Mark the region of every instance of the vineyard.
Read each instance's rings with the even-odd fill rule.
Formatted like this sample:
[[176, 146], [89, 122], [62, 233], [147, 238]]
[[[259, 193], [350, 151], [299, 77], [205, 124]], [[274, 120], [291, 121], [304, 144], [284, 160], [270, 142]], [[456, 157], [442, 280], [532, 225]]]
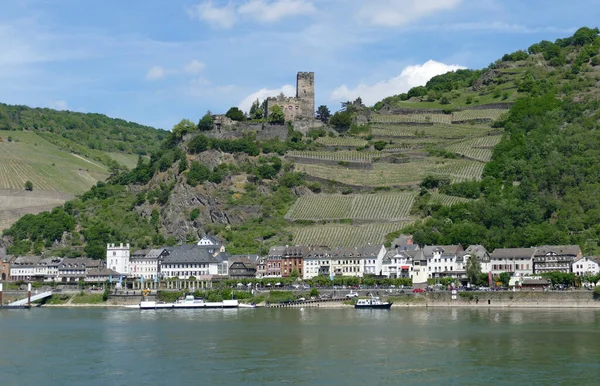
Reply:
[[316, 140], [316, 142], [324, 146], [329, 147], [363, 147], [369, 144], [367, 141], [362, 139], [349, 137], [321, 137]]
[[429, 157], [423, 160], [413, 160], [407, 163], [392, 164], [386, 163], [375, 163], [372, 170], [367, 173], [363, 171], [333, 166], [296, 164], [297, 170], [322, 179], [337, 181], [344, 184], [376, 187], [381, 186], [417, 186], [427, 174], [446, 175], [456, 181], [475, 179], [480, 179], [484, 165], [480, 162], [463, 159], [444, 159]]
[[458, 162], [452, 163], [435, 168], [431, 172], [435, 174], [447, 176], [451, 178], [453, 182], [456, 182], [468, 180], [480, 180], [483, 172], [484, 164], [476, 161], [458, 160]]
[[371, 163], [375, 157], [381, 154], [378, 152], [370, 152], [348, 151], [291, 151], [286, 154], [286, 157], [302, 158], [318, 160], [333, 161], [340, 161], [360, 163]]
[[8, 142], [5, 137], [0, 144], [0, 189], [10, 189], [23, 190], [25, 181], [32, 181], [34, 190], [49, 190], [75, 194], [83, 193], [98, 181], [106, 178], [107, 172], [104, 167], [80, 157], [63, 151], [34, 133], [22, 132], [10, 132], [13, 142]]
[[434, 202], [438, 203], [444, 206], [449, 206], [453, 205], [457, 203], [466, 203], [474, 201], [471, 199], [460, 197], [450, 196], [442, 194], [436, 193], [431, 193], [431, 201]]
[[493, 130], [489, 126], [475, 125], [444, 125], [416, 126], [396, 125], [392, 124], [390, 125], [373, 125], [371, 131], [373, 136], [388, 137], [404, 137], [404, 139], [409, 139], [414, 140], [419, 138], [424, 139], [432, 137], [437, 138], [461, 138], [484, 135]]
[[320, 245], [332, 247], [345, 246], [350, 247], [357, 246], [364, 246], [368, 244], [385, 243], [385, 236], [389, 233], [397, 231], [410, 224], [410, 222], [399, 222], [395, 223], [372, 224], [356, 226], [350, 225], [330, 225], [314, 226], [292, 230], [294, 236], [293, 243], [297, 245]]
[[464, 110], [453, 113], [452, 121], [461, 121], [484, 120], [495, 121], [509, 110], [503, 109], [472, 109], [470, 110]]
[[446, 147], [446, 149], [455, 153], [477, 160], [484, 162], [488, 162], [491, 160], [492, 152], [492, 148], [500, 142], [501, 136], [486, 136], [454, 144]]
[[448, 114], [432, 113], [420, 113], [416, 114], [373, 114], [371, 117], [371, 123], [415, 123], [426, 124], [430, 123], [443, 124], [451, 124], [452, 120], [452, 116]]
[[300, 197], [292, 207], [286, 216], [287, 219], [294, 220], [314, 220], [312, 221], [345, 219], [364, 220], [393, 221], [404, 220], [409, 217], [410, 210], [414, 201], [414, 194], [410, 193], [395, 193], [397, 194], [373, 195], [331, 195], [327, 196], [323, 195], [307, 196]]

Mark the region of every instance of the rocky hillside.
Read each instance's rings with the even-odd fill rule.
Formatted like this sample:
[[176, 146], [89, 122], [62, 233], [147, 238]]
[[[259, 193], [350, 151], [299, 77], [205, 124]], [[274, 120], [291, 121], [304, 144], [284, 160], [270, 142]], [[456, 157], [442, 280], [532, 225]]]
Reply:
[[225, 138], [184, 122], [169, 134], [148, 160], [140, 160], [132, 171], [122, 171], [51, 213], [23, 218], [6, 232], [3, 239], [12, 253], [27, 253], [50, 249], [57, 254], [103, 257], [105, 242], [130, 242], [137, 248], [195, 240], [205, 232], [222, 236], [232, 253], [265, 253], [270, 245], [302, 243], [329, 245], [355, 245], [388, 240], [403, 229], [414, 233], [417, 242], [432, 244], [483, 244], [488, 247], [580, 243], [588, 253], [597, 250], [600, 237], [596, 213], [600, 213], [597, 197], [600, 162], [598, 130], [598, 83], [600, 79], [600, 40], [597, 29], [581, 28], [574, 36], [551, 43], [546, 41], [505, 56], [484, 70], [466, 70], [434, 77], [426, 85], [386, 99], [369, 108], [359, 101], [344, 104], [345, 109], [333, 115], [329, 123], [337, 130], [314, 129], [298, 132], [291, 124], [284, 131], [260, 125], [240, 136]]

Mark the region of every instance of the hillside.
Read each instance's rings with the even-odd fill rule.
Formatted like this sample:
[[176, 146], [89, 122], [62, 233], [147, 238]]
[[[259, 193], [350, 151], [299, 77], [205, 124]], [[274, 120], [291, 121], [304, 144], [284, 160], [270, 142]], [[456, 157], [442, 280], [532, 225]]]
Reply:
[[[136, 167], [138, 155], [142, 155], [155, 151], [165, 132], [133, 123], [107, 117], [97, 114], [87, 114], [0, 104], [0, 202], [0, 230], [5, 229], [25, 213], [37, 213], [62, 204], [76, 195], [86, 192], [98, 181], [103, 181], [113, 172]], [[33, 185], [33, 192], [25, 191], [25, 181], [30, 181]]]
[[[236, 139], [225, 139], [211, 132], [198, 132], [196, 127], [181, 123], [185, 130], [174, 130], [151, 157], [129, 172], [123, 171], [52, 213], [24, 217], [5, 233], [5, 241], [13, 254], [50, 248], [54, 254], [102, 256], [105, 242], [130, 242], [137, 248], [195, 240], [206, 231], [223, 237], [232, 253], [265, 253], [272, 244], [358, 245], [389, 240], [401, 231], [411, 232], [420, 244], [484, 244], [487, 248], [552, 244], [580, 244], [587, 254], [599, 250], [600, 176], [599, 123], [600, 39], [597, 29], [582, 28], [569, 38], [543, 42], [505, 56], [484, 70], [463, 70], [434, 77], [426, 85], [386, 99], [369, 108], [359, 100], [344, 104], [344, 109], [331, 117], [330, 124], [337, 130], [313, 129], [304, 134], [289, 127], [287, 134], [271, 140], [249, 132]], [[48, 221], [56, 225], [52, 230], [40, 228]]]

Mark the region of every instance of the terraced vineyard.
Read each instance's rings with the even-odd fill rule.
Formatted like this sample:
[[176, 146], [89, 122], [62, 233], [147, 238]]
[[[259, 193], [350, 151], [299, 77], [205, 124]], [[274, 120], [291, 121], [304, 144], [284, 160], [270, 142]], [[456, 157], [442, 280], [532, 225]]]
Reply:
[[455, 153], [483, 162], [490, 162], [492, 155], [492, 148], [500, 142], [502, 136], [485, 136], [447, 146], [446, 149]]
[[306, 164], [297, 164], [296, 169], [309, 175], [323, 179], [336, 181], [346, 184], [376, 187], [381, 186], [417, 186], [427, 174], [445, 175], [456, 181], [475, 179], [480, 180], [484, 165], [480, 162], [463, 159], [448, 159], [428, 157], [422, 160], [414, 160], [410, 162], [397, 164], [381, 163], [373, 163], [373, 169], [367, 173], [363, 171], [333, 166]]
[[409, 128], [403, 126], [397, 127], [392, 126], [388, 127], [381, 125], [383, 126], [376, 126], [371, 129], [371, 132], [374, 137], [417, 137], [413, 129], [412, 133]]
[[367, 141], [362, 139], [349, 137], [321, 137], [316, 140], [316, 142], [324, 146], [329, 147], [365, 147], [368, 143]]
[[285, 155], [292, 157], [331, 161], [341, 161], [363, 163], [371, 163], [374, 157], [381, 154], [378, 152], [370, 152], [348, 151], [290, 151]]
[[416, 114], [373, 114], [371, 117], [371, 122], [376, 123], [419, 123], [423, 124], [428, 123], [447, 124], [451, 124], [452, 120], [452, 116], [450, 114], [430, 113], [420, 113]]
[[506, 109], [472, 109], [468, 110], [465, 110], [454, 112], [452, 117], [452, 121], [460, 121], [483, 120], [494, 121], [501, 117], [505, 113], [509, 111]]
[[304, 196], [299, 198], [286, 215], [286, 218], [292, 220], [314, 220], [312, 221], [345, 219], [364, 220], [391, 221], [397, 221], [407, 219], [414, 201], [414, 193], [396, 193], [394, 194], [383, 194], [377, 195], [373, 194], [361, 195], [327, 195]]
[[303, 228], [293, 229], [292, 232], [294, 234], [293, 243], [297, 245], [322, 245], [331, 247], [344, 246], [353, 247], [364, 246], [370, 244], [385, 243], [385, 235], [400, 230], [411, 222], [403, 222], [361, 225], [330, 225], [314, 226]]
[[472, 199], [471, 199], [460, 197], [451, 196], [438, 193], [431, 193], [431, 201], [439, 203], [444, 206], [449, 206], [453, 205], [457, 203], [465, 203], [473, 201]]
[[454, 182], [469, 180], [480, 180], [485, 166], [483, 163], [474, 161], [461, 160], [465, 162], [458, 162], [446, 165], [440, 166], [430, 171], [434, 174], [442, 175], [450, 177], [453, 183]]

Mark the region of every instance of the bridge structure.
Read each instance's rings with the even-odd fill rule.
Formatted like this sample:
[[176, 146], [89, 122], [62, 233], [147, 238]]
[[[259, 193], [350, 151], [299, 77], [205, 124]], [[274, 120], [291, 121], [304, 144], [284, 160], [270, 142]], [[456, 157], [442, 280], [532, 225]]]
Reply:
[[30, 302], [33, 302], [51, 296], [53, 292], [51, 291], [48, 291], [33, 295], [29, 298], [29, 297], [12, 302], [7, 305], [9, 307], [21, 307], [30, 304]]

